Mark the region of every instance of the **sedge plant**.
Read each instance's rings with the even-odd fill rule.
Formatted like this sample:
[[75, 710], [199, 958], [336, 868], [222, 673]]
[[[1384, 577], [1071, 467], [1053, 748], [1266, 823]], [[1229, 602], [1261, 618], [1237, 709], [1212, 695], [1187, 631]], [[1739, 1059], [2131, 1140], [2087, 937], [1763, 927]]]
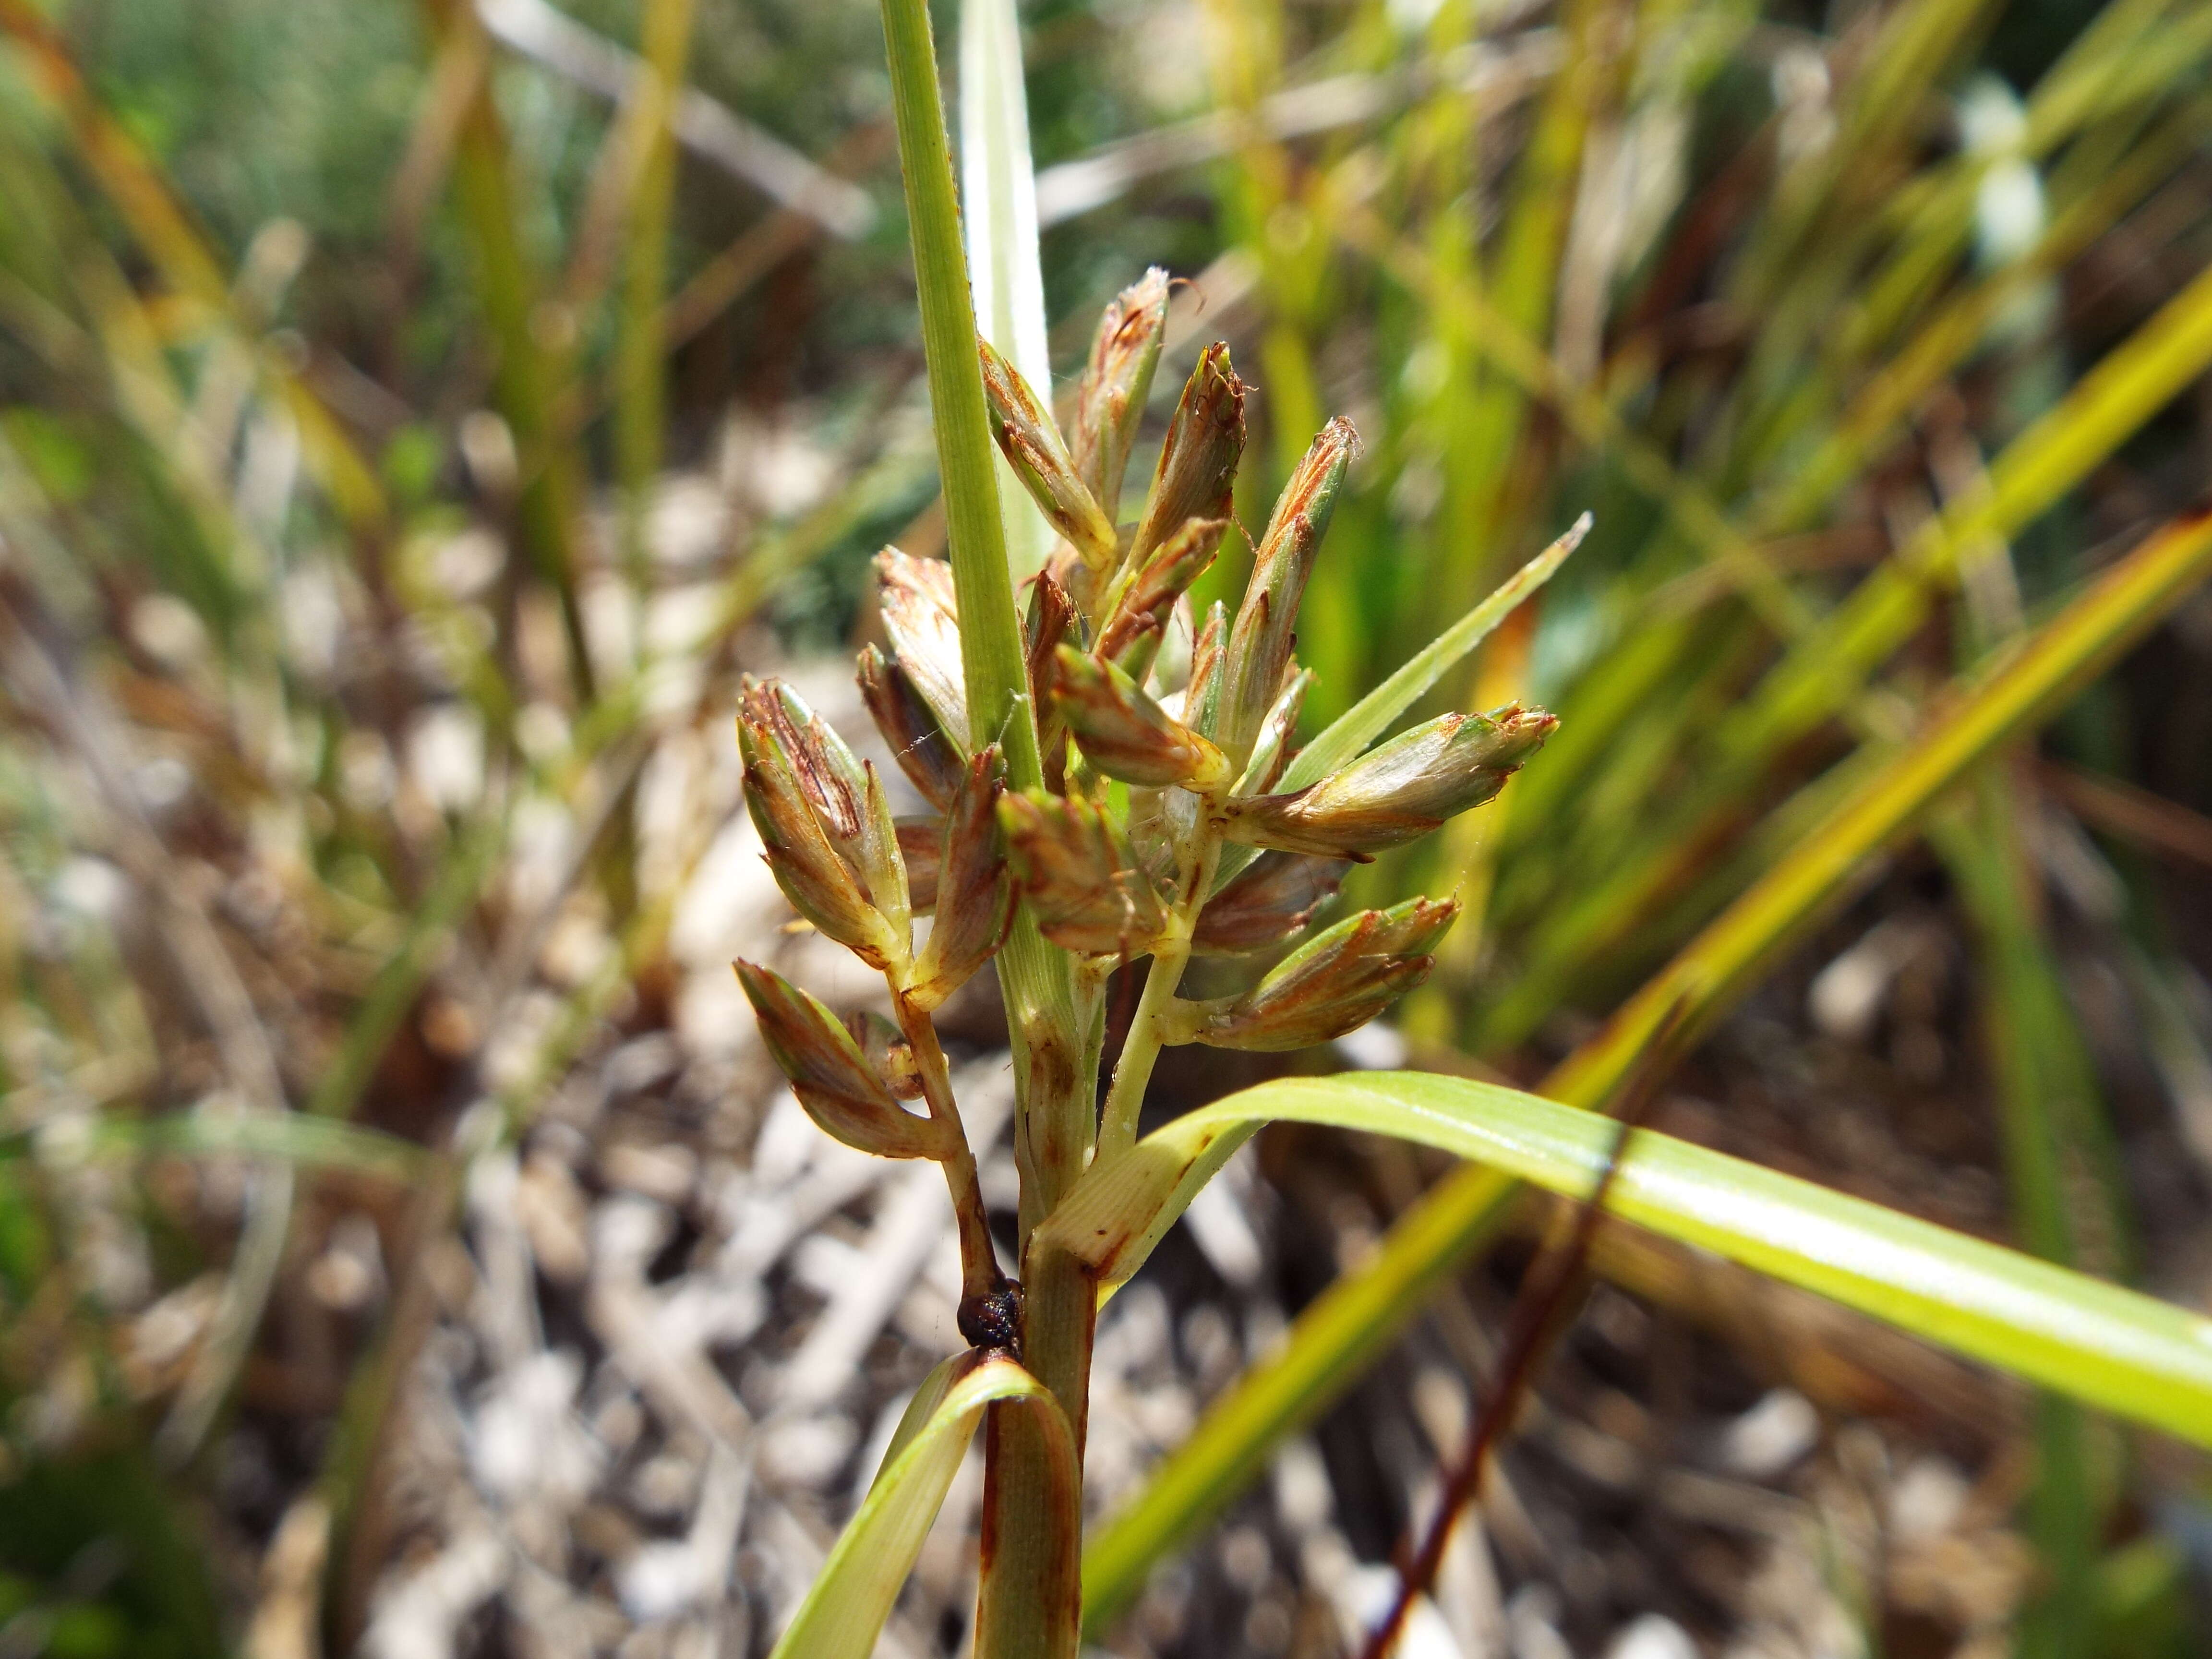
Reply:
[[[1117, 501], [1164, 337], [1170, 285], [1157, 269], [1119, 295], [1101, 320], [1065, 434], [1036, 392], [986, 343], [975, 349], [991, 436], [1058, 537], [1045, 568], [1026, 586], [1015, 684], [1000, 686], [996, 720], [979, 719], [977, 644], [957, 556], [950, 564], [887, 550], [877, 562], [889, 653], [869, 646], [857, 663], [865, 706], [929, 816], [896, 819], [883, 777], [781, 683], [750, 683], [738, 714], [747, 802], [776, 881], [801, 917], [884, 976], [895, 1016], [841, 1020], [808, 993], [758, 963], [736, 966], [769, 1048], [818, 1127], [876, 1156], [936, 1159], [950, 1186], [963, 1266], [959, 1328], [971, 1351], [947, 1369], [947, 1390], [996, 1374], [1027, 1426], [990, 1438], [986, 1498], [1013, 1547], [987, 1569], [981, 1618], [998, 1651], [1070, 1651], [1076, 1631], [1074, 1563], [1091, 1331], [1103, 1272], [1054, 1228], [1070, 1198], [1134, 1158], [1140, 1109], [1158, 1056], [1179, 1043], [1279, 1052], [1323, 1042], [1366, 1023], [1426, 975], [1456, 904], [1420, 897], [1318, 924], [1346, 870], [1493, 799], [1557, 724], [1548, 712], [1510, 703], [1485, 714], [1445, 714], [1376, 743], [1382, 730], [1571, 550], [1581, 525], [1402, 677], [1302, 750], [1296, 738], [1310, 676], [1294, 659], [1298, 608], [1357, 443], [1349, 422], [1331, 420], [1315, 440], [1254, 547], [1252, 575], [1234, 615], [1220, 602], [1196, 617], [1188, 592], [1235, 529], [1229, 509], [1245, 438], [1245, 388], [1221, 344], [1202, 351], [1177, 403], [1140, 514], [1120, 526], [1103, 503]], [[1011, 943], [1019, 915], [1068, 989], [1073, 1027], [1054, 1031], [1053, 1008], [1023, 1007], [1012, 970], [1007, 996], [1027, 1051], [1019, 1137], [1025, 1249], [1018, 1278], [997, 1261], [976, 1170], [933, 1015]], [[1039, 1116], [1071, 1100], [1086, 1112], [1104, 1097], [1076, 1188], [1048, 1196]], [[1109, 1078], [1103, 1078], [1109, 975], [1146, 958], [1143, 989]], [[1183, 995], [1194, 957], [1280, 957], [1231, 995]], [[1054, 1050], [1074, 1058], [1072, 1078], [1039, 1060]]]
[[[1206, 349], [1182, 392], [1139, 511], [1126, 524], [1115, 509], [1164, 335], [1168, 282], [1155, 270], [1120, 295], [1101, 320], [1063, 427], [1048, 400], [976, 332], [926, 6], [915, 0], [883, 5], [945, 509], [949, 563], [886, 550], [878, 563], [889, 651], [864, 651], [858, 672], [866, 708], [929, 815], [895, 818], [884, 779], [782, 684], [748, 684], [738, 715], [749, 806], [778, 883], [803, 918], [884, 975], [895, 1018], [845, 1020], [763, 965], [737, 967], [769, 1046], [818, 1126], [865, 1152], [941, 1163], [958, 1220], [966, 1351], [938, 1368], [911, 1401], [866, 1498], [779, 1640], [779, 1655], [857, 1659], [871, 1651], [977, 1425], [985, 1426], [985, 1493], [975, 1650], [981, 1655], [1073, 1656], [1081, 1632], [1080, 1474], [1096, 1313], [1228, 1157], [1267, 1120], [1291, 1119], [1393, 1134], [1455, 1152], [1509, 1179], [1602, 1200], [1604, 1208], [2193, 1440], [2212, 1439], [2212, 1325], [2177, 1308], [1647, 1131], [1626, 1139], [1596, 1114], [1491, 1085], [1408, 1075], [1276, 1082], [1189, 1113], [1140, 1140], [1139, 1119], [1160, 1052], [1177, 1043], [1285, 1051], [1325, 1041], [1369, 1020], [1427, 975], [1456, 905], [1421, 896], [1322, 924], [1319, 914], [1352, 863], [1417, 841], [1493, 797], [1554, 730], [1551, 714], [1516, 704], [1390, 729], [1573, 551], [1588, 519], [1301, 747], [1298, 718], [1312, 678], [1295, 660], [1297, 615], [1358, 441], [1346, 421], [1322, 426], [1255, 538], [1241, 598], [1197, 611], [1189, 594], [1231, 541], [1247, 391], [1220, 344]], [[999, 1262], [933, 1015], [965, 981], [995, 962], [1015, 1054], [1020, 1224], [1014, 1273]], [[2158, 538], [1960, 714], [1975, 754], [1986, 708], [2039, 706], [2201, 575], [2212, 536], [2199, 520]], [[1017, 592], [999, 479], [1018, 478], [1054, 538], [1044, 567]], [[1289, 951], [1226, 997], [1184, 994], [1194, 956], [1259, 957]], [[1109, 1075], [1105, 1066], [1108, 976], [1142, 962], [1143, 987]]]
[[[1662, 352], [1683, 298], [1684, 257], [1620, 269], [1618, 331], [1566, 211], [1579, 161], [1626, 118], [1689, 111], [1725, 52], [1667, 51], [1679, 8], [1559, 8], [1566, 75], [1541, 71], [1498, 234], [1479, 240], [1471, 124], [1498, 118], [1449, 77], [1324, 167], [1293, 158], [1262, 122], [1274, 76], [1370, 68], [1338, 48], [1303, 64], [1225, 64], [1270, 395], [1242, 469], [1211, 451], [1232, 422], [1226, 357], [1210, 353], [1179, 430], [1187, 493], [1123, 514], [1120, 477], [1159, 322], [1157, 277], [1118, 307], [1101, 366], [1064, 425], [1042, 413], [1042, 317], [1024, 349], [1019, 44], [1008, 7], [963, 7], [963, 91], [1000, 94], [963, 124], [971, 240], [965, 270], [926, 15], [911, 0], [885, 10], [953, 561], [884, 561], [894, 647], [866, 665], [872, 702], [933, 811], [885, 833], [878, 781], [778, 687], [744, 696], [780, 855], [828, 926], [893, 975], [896, 1019], [841, 1028], [798, 989], [747, 970], [807, 1101], [834, 1133], [943, 1164], [965, 1230], [972, 1346], [917, 1393], [880, 1473], [783, 1637], [785, 1650], [864, 1654], [872, 1644], [972, 1433], [984, 1425], [990, 1486], [977, 1650], [1067, 1653], [1075, 1641], [1074, 1545], [1091, 1322], [1099, 1304], [1257, 1125], [1287, 1118], [1423, 1140], [1466, 1159], [1212, 1408], [1206, 1424], [1089, 1543], [1079, 1614], [1095, 1630], [1496, 1231], [1517, 1187], [1589, 1199], [1609, 1213], [2002, 1366], [2052, 1394], [2202, 1444], [2212, 1441], [2212, 1334], [2193, 1316], [2068, 1271], [1598, 1116], [1672, 1009], [1704, 1030], [1900, 840], [2212, 571], [2212, 525], [2185, 518], [2153, 536], [1899, 734], [1866, 697], [1882, 660], [1925, 619], [1966, 552], [2028, 526], [2212, 362], [2212, 283], [2199, 280], [2000, 450], [1841, 610], [1822, 572], [1779, 562], [2011, 303], [2101, 238], [2194, 150], [2211, 30], [2171, 0], [2120, 0], [2028, 97], [2022, 151], [2052, 155], [2044, 240], [2017, 264], [1944, 275], [1988, 160], [1929, 143], [1930, 100], [1984, 7], [1924, 0], [1881, 9], [1878, 44], [1833, 55], [1843, 142], [1775, 175], [1770, 209], [1717, 242], [1694, 206], [1674, 244], [1723, 250], [1714, 283], [1760, 324], [1741, 373]], [[10, 106], [10, 280], [37, 300], [9, 331], [34, 350], [72, 423], [11, 410], [10, 546], [42, 590], [9, 672], [18, 719], [66, 732], [76, 703], [31, 646], [100, 626], [88, 598], [85, 527], [137, 512], [126, 536], [133, 577], [191, 598], [222, 645], [228, 702], [313, 712], [332, 733], [362, 718], [313, 671], [295, 672], [264, 607], [276, 594], [222, 447], [178, 442], [184, 410], [235, 344], [262, 377], [258, 398], [297, 423], [303, 470], [363, 571], [390, 575], [393, 619], [436, 643], [498, 752], [527, 759], [498, 633], [416, 575], [396, 541], [410, 511], [274, 332], [254, 256], [234, 280], [126, 125], [105, 112], [35, 7], [0, 7], [52, 121]], [[1559, 504], [1607, 505], [1608, 533], [1640, 537], [1617, 612], [1575, 672], [1547, 674], [1561, 736], [1495, 808], [1417, 844], [1481, 921], [1462, 917], [1423, 994], [1428, 1030], [1506, 1053], [1565, 1000], [1595, 1007], [1681, 948], [1542, 1086], [1552, 1099], [1435, 1076], [1280, 1080], [1134, 1133], [1161, 1048], [1317, 1036], [1411, 979], [1438, 917], [1426, 900], [1330, 928], [1331, 834], [1409, 833], [1458, 801], [1467, 721], [1387, 743], [1393, 726], [1551, 571], [1570, 537], [1331, 725], [1334, 713], [1447, 612], [1481, 591], [1501, 550], [1534, 543]], [[300, 1111], [104, 1120], [98, 1146], [250, 1158], [264, 1200], [162, 1448], [195, 1443], [236, 1383], [284, 1237], [289, 1166], [373, 1170], [417, 1182], [424, 1216], [443, 1214], [454, 1167], [352, 1116], [456, 927], [504, 859], [514, 792], [495, 787], [457, 835], [385, 839], [330, 780], [260, 769], [257, 732], [225, 730], [222, 776], [265, 777], [295, 795], [318, 869], [367, 848], [374, 927], [395, 940]], [[599, 292], [580, 238], [568, 276], [544, 252], [468, 7], [428, 0], [440, 83], [459, 99], [425, 130], [448, 150], [459, 220], [514, 438], [519, 579], [562, 617], [574, 748], [532, 786], [561, 796], [582, 775], [619, 795], [642, 727], [637, 676], [592, 679], [582, 646], [585, 350], [547, 346], [540, 299]], [[1017, 1260], [994, 1259], [932, 1022], [938, 1000], [988, 959], [1009, 1004], [1019, 1092], [1022, 1224]], [[2008, 1132], [2025, 1143], [2070, 1131], [2045, 945], [1996, 842], [1972, 907], [1991, 964]], [[406, 1322], [357, 1371], [323, 1485], [338, 1517], [332, 1624], [356, 1626], [381, 1559], [379, 1447], [406, 1370]], [[639, 177], [616, 325], [617, 452], [633, 485], [651, 471], [664, 139]], [[1327, 555], [1315, 557], [1350, 439], [1333, 428], [1316, 346], [1366, 282], [1323, 281], [1323, 261], [1370, 263], [1389, 348], [1361, 488], [1345, 491]], [[718, 602], [712, 639], [723, 640], [779, 574], [845, 532], [914, 469], [890, 450], [827, 505], [755, 548]], [[650, 891], [623, 926], [615, 968], [577, 988], [505, 1105], [512, 1126], [573, 1057], [655, 940], [680, 882]], [[76, 976], [9, 939], [33, 994], [18, 1000], [110, 1060], [159, 1073], [89, 951]], [[1287, 754], [1289, 710], [1261, 668], [1231, 678], [1254, 640], [1282, 647], [1287, 581], [1313, 570], [1299, 653], [1318, 736]], [[1212, 549], [1195, 592], [1233, 598], [1254, 554], [1273, 545], [1214, 643], [1219, 702], [1194, 704], [1192, 654], [1206, 633], [1171, 590]], [[94, 410], [90, 492], [38, 505], [26, 466]], [[1423, 523], [1382, 538], [1376, 509], [1439, 435], [1445, 489]], [[1186, 1000], [1180, 968], [1216, 951], [1265, 962], [1296, 948], [1249, 996]], [[1850, 774], [1793, 793], [1813, 722], [1838, 714], [1868, 746]], [[1105, 1078], [1103, 971], [1127, 959], [1146, 979], [1140, 1019]], [[1772, 808], [1742, 853], [1674, 898], [1688, 848], [1705, 859], [1757, 782]], [[683, 0], [655, 0], [645, 52], [667, 92], [683, 48]], [[1401, 46], [1426, 57], [1474, 42], [1477, 12], [1452, 3]], [[0, 1194], [18, 1243], [38, 1236], [37, 1165], [17, 1160]], [[1275, 0], [1236, 0], [1221, 39], [1258, 49], [1282, 35]], [[163, 1602], [164, 1634], [214, 1651], [218, 1620], [195, 1593]], [[1495, 696], [1528, 683], [1530, 629], [1498, 641], [1482, 669]], [[114, 1504], [158, 1516], [163, 1496], [147, 1470], [99, 1464]], [[72, 210], [88, 181], [133, 246], [118, 265]], [[19, 1300], [67, 1254], [23, 1245], [6, 1265]], [[1208, 465], [1236, 471], [1245, 523], [1224, 527]], [[1267, 534], [1265, 500], [1293, 477], [1291, 540]], [[665, 96], [635, 100], [617, 130], [663, 128]], [[1692, 9], [1686, 21], [1752, 30], [1758, 9]], [[1400, 895], [1387, 862], [1357, 874], [1377, 903]], [[1225, 734], [1273, 690], [1249, 752]], [[979, 325], [1029, 386], [977, 352]], [[135, 878], [189, 897], [151, 859]]]

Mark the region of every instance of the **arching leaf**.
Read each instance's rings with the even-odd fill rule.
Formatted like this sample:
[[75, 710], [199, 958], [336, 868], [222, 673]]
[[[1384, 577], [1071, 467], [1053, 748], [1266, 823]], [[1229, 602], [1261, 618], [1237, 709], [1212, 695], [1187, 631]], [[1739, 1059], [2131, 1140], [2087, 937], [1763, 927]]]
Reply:
[[984, 1413], [994, 1401], [1012, 1402], [1038, 1418], [1051, 1476], [1066, 1483], [1068, 1501], [1073, 1503], [1076, 1474], [1073, 1446], [1064, 1416], [1042, 1384], [1010, 1359], [971, 1351], [945, 1361], [930, 1374], [910, 1402], [870, 1489], [773, 1651], [772, 1659], [868, 1659]]
[[[1605, 1200], [1609, 1213], [1831, 1298], [1937, 1344], [2199, 1444], [2212, 1445], [2212, 1320], [2075, 1272], [1665, 1135], [1642, 1130], [1631, 1137]], [[1263, 1122], [1285, 1119], [1363, 1130], [1433, 1145], [1556, 1193], [1583, 1196], [1596, 1183], [1617, 1129], [1608, 1119], [1496, 1084], [1401, 1072], [1280, 1080], [1243, 1091], [1176, 1121], [1085, 1178], [1040, 1231], [1039, 1242], [1078, 1256], [1105, 1285], [1126, 1279], [1214, 1171]]]

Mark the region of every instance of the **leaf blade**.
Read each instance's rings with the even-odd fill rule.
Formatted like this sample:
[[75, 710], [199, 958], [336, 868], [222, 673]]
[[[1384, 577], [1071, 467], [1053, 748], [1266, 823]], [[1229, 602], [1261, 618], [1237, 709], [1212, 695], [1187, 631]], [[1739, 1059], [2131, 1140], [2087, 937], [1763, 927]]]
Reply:
[[[1030, 385], [1048, 398], [1051, 383], [1035, 182], [1018, 22], [1012, 0], [963, 0], [958, 27], [962, 190], [969, 267], [980, 331]], [[999, 462], [1000, 507], [1009, 563], [1017, 581], [1042, 569], [1054, 537], [1003, 457]]]
[[1048, 1425], [1056, 1423], [1072, 1468], [1073, 1455], [1064, 1419], [1043, 1385], [1011, 1360], [972, 1350], [940, 1364], [916, 1392], [861, 1505], [838, 1538], [826, 1563], [773, 1650], [771, 1659], [868, 1659], [985, 1410], [996, 1402], [1010, 1402], [1042, 1414]]
[[[1607, 1212], [1831, 1298], [1926, 1339], [2199, 1444], [2212, 1445], [2212, 1320], [2038, 1259], [1650, 1130], [1632, 1133], [1605, 1199]], [[1585, 1197], [1601, 1175], [1616, 1130], [1606, 1116], [1489, 1083], [1419, 1073], [1378, 1073], [1319, 1079], [1287, 1079], [1256, 1086], [1176, 1121], [1075, 1190], [1039, 1235], [1114, 1279], [1126, 1279], [1143, 1259], [1129, 1241], [1156, 1237], [1202, 1182], [1194, 1179], [1265, 1121], [1293, 1121], [1383, 1133], [1438, 1147], [1566, 1196]]]
[[1275, 788], [1285, 793], [1313, 783], [1352, 760], [1374, 741], [1522, 603], [1550, 580], [1585, 538], [1594, 520], [1586, 512], [1559, 538], [1328, 727], [1295, 757]]

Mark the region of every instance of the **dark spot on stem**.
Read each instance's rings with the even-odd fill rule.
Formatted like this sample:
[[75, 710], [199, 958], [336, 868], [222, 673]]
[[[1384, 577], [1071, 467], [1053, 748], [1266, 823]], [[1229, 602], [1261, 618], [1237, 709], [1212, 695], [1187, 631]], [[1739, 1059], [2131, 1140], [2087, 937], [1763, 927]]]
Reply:
[[1024, 1297], [1019, 1283], [1008, 1280], [990, 1291], [963, 1297], [956, 1319], [962, 1336], [974, 1349], [1002, 1352], [1018, 1360]]

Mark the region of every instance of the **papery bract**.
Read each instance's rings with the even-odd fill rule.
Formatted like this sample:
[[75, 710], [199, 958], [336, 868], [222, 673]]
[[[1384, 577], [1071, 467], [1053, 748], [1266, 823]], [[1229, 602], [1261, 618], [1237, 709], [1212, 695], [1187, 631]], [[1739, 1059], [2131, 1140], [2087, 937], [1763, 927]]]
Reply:
[[1386, 910], [1364, 910], [1334, 926], [1293, 952], [1244, 995], [1217, 1004], [1198, 1005], [1189, 1036], [1210, 1046], [1283, 1052], [1329, 1041], [1368, 1022], [1426, 977], [1434, 962], [1430, 953], [1455, 918], [1455, 902], [1415, 898]]
[[1067, 441], [1078, 472], [1109, 520], [1115, 518], [1127, 460], [1142, 416], [1164, 339], [1169, 289], [1168, 273], [1155, 266], [1109, 304], [1102, 316], [1078, 390], [1075, 420]]
[[1226, 830], [1231, 838], [1249, 845], [1322, 854], [1357, 857], [1419, 839], [1450, 817], [1490, 800], [1557, 725], [1556, 717], [1542, 710], [1510, 707], [1488, 715], [1447, 714], [1388, 741], [1320, 783], [1291, 793], [1243, 798], [1230, 802]]
[[937, 917], [915, 966], [910, 994], [915, 1005], [927, 1012], [938, 1006], [995, 954], [1004, 942], [1012, 917], [1013, 895], [996, 808], [1004, 769], [999, 752], [992, 746], [971, 761], [945, 817], [942, 849], [933, 894]]
[[741, 960], [733, 966], [756, 1013], [763, 1041], [789, 1081], [800, 1103], [820, 1128], [848, 1146], [881, 1157], [944, 1158], [954, 1152], [946, 1127], [905, 1109], [846, 1027], [817, 999], [765, 967]]
[[1085, 799], [1009, 792], [1001, 796], [999, 808], [1012, 869], [1046, 938], [1065, 949], [1091, 955], [1131, 957], [1146, 953], [1167, 921], [1166, 906], [1118, 823]]
[[1217, 747], [1166, 712], [1118, 667], [1063, 645], [1058, 653], [1053, 702], [1087, 761], [1103, 775], [1149, 788], [1178, 785], [1194, 789], [1219, 788], [1229, 781], [1227, 761]]
[[887, 657], [872, 644], [864, 647], [858, 659], [858, 679], [866, 706], [898, 766], [925, 799], [939, 811], [945, 809], [957, 788], [964, 767], [964, 755], [902, 664]]

